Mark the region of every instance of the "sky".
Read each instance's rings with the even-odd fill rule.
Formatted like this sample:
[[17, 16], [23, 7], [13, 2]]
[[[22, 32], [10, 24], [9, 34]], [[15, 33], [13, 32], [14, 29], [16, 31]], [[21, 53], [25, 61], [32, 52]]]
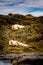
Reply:
[[31, 14], [35, 16], [43, 16], [43, 0], [0, 0], [0, 14], [4, 14], [5, 15], [10, 13], [15, 14], [22, 14], [26, 15], [27, 14]]

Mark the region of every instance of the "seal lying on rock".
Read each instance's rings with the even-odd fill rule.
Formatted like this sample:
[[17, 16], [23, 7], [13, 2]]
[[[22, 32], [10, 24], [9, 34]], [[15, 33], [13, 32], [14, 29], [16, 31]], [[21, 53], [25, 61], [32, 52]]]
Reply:
[[23, 25], [15, 24], [16, 25], [12, 25], [12, 30], [17, 30], [25, 27]]
[[9, 45], [15, 46], [19, 46], [28, 47], [28, 45], [17, 41], [11, 40], [9, 41]]

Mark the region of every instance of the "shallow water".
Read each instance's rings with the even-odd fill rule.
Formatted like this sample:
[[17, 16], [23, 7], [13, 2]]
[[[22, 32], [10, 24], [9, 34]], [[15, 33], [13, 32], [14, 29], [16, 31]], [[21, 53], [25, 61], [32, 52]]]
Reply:
[[0, 60], [0, 65], [13, 65], [7, 60]]
[[[26, 58], [26, 60], [19, 63], [16, 65], [43, 65], [43, 59], [42, 59], [38, 60], [40, 59], [36, 60], [32, 60], [34, 61], [28, 60]], [[0, 60], [0, 65], [12, 65], [9, 60]]]

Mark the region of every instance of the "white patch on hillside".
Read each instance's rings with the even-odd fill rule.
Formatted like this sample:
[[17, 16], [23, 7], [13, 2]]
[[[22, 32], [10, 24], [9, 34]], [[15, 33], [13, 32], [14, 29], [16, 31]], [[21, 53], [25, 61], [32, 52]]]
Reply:
[[15, 30], [17, 30], [25, 27], [25, 26], [17, 24], [13, 25], [12, 24], [12, 29]]
[[28, 45], [17, 41], [11, 40], [9, 41], [9, 45], [15, 46], [19, 46], [28, 47]]

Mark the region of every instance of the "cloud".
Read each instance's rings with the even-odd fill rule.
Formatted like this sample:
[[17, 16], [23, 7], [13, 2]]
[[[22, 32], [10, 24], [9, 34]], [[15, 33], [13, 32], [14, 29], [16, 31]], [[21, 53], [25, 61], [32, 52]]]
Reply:
[[16, 14], [20, 13], [18, 14], [26, 14], [26, 12], [23, 8], [22, 11], [20, 7], [19, 9], [17, 8], [11, 8], [7, 9], [9, 8], [5, 9], [6, 8], [0, 10], [1, 12], [1, 14], [6, 14], [11, 13]]
[[5, 5], [12, 3], [17, 4], [18, 2], [18, 6], [20, 3], [22, 7], [23, 4], [25, 8], [25, 6], [30, 7], [43, 7], [43, 0], [0, 0], [0, 4], [3, 5], [7, 4]]
[[34, 16], [43, 16], [43, 12], [37, 11], [35, 12], [30, 13]]
[[22, 2], [16, 2], [14, 3], [15, 2], [6, 4], [6, 6], [14, 6], [24, 3]]
[[43, 12], [43, 0], [0, 0], [0, 14], [2, 14], [15, 13], [25, 14], [30, 13], [28, 14], [33, 13], [39, 14], [35, 12], [41, 12], [39, 13]]

